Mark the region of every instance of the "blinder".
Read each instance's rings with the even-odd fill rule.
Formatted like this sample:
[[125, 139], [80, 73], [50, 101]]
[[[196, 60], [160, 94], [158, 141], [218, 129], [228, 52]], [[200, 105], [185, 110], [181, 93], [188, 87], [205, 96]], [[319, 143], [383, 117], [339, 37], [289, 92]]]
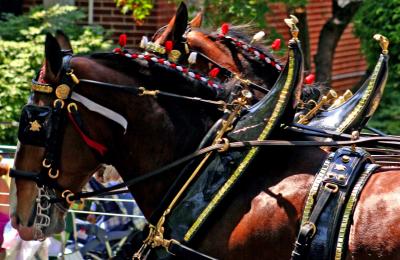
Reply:
[[48, 106], [25, 105], [22, 110], [20, 120], [18, 132], [18, 138], [21, 143], [25, 145], [30, 145], [42, 147], [46, 147], [48, 143], [50, 137], [52, 126], [52, 108]]

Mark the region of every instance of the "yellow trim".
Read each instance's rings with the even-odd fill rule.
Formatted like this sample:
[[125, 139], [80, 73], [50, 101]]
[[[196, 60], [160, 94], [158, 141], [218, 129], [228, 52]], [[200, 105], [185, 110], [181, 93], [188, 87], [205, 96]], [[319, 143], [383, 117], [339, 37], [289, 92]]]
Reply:
[[301, 226], [303, 226], [309, 219], [311, 212], [312, 207], [313, 207], [315, 201], [314, 199], [318, 191], [320, 183], [321, 183], [328, 169], [332, 159], [330, 156], [324, 163], [319, 172], [316, 176], [313, 183], [308, 195], [305, 206], [303, 212], [303, 214], [300, 227]]
[[343, 133], [346, 129], [356, 118], [359, 114], [361, 110], [365, 107], [367, 101], [370, 97], [373, 90], [374, 89], [377, 77], [383, 62], [383, 56], [381, 56], [376, 66], [372, 75], [366, 91], [365, 93], [359, 102], [349, 115], [338, 128], [337, 131], [341, 133]]
[[348, 224], [351, 220], [350, 216], [357, 201], [358, 195], [364, 186], [368, 179], [369, 173], [375, 169], [374, 165], [370, 165], [360, 176], [355, 185], [350, 196], [345, 209], [342, 219], [337, 240], [336, 251], [335, 256], [335, 260], [341, 260], [344, 253], [343, 251], [344, 247], [344, 241], [347, 234], [347, 230]]
[[[213, 209], [219, 202], [225, 194], [232, 186], [240, 176], [249, 163], [255, 155], [259, 149], [259, 147], [253, 147], [247, 154], [243, 161], [238, 167], [232, 175], [223, 186], [217, 193], [210, 202], [187, 232], [184, 237], [184, 241], [189, 241], [194, 234], [204, 222]], [[294, 69], [294, 55], [293, 50], [289, 50], [289, 61], [288, 76], [280, 95], [275, 108], [266, 126], [258, 138], [258, 140], [264, 140], [274, 125], [288, 97], [288, 92], [293, 79]]]

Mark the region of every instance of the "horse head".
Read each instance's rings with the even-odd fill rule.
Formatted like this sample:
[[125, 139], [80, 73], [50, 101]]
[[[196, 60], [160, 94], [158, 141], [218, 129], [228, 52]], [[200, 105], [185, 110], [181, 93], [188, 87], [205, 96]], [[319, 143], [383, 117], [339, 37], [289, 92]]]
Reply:
[[[97, 54], [90, 56], [72, 56], [72, 52], [62, 50], [71, 48], [66, 36], [58, 32], [57, 39], [48, 33], [45, 44], [45, 64], [32, 84], [33, 93], [28, 104], [23, 109], [20, 122], [18, 147], [15, 160], [15, 167], [11, 171], [10, 176], [14, 177], [11, 195], [11, 208], [12, 224], [19, 232], [24, 240], [41, 239], [64, 229], [64, 217], [71, 202], [70, 198], [80, 190], [102, 163], [114, 164], [124, 179], [130, 178], [129, 173], [142, 174], [167, 163], [180, 156], [194, 150], [205, 133], [219, 115], [213, 106], [221, 106], [219, 102], [208, 102], [203, 106], [199, 104], [200, 97], [209, 101], [222, 98], [224, 91], [219, 83], [164, 59], [138, 53], [130, 54], [126, 52]], [[146, 184], [134, 189], [138, 197], [147, 197]], [[171, 177], [165, 177], [159, 182], [171, 182]], [[153, 207], [159, 201], [149, 201], [148, 206]], [[132, 150], [141, 152], [134, 154], [128, 151]], [[166, 191], [154, 189], [154, 193]], [[148, 156], [157, 153], [157, 157]], [[144, 212], [150, 214], [144, 206]], [[191, 96], [197, 97], [187, 101]], [[153, 97], [159, 93], [158, 99]]]

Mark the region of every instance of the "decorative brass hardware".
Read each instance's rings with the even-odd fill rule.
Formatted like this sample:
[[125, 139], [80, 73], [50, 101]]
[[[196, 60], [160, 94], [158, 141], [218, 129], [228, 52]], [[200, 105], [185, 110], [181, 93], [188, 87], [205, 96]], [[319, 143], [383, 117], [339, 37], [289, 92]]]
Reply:
[[168, 54], [168, 59], [171, 61], [176, 63], [176, 61], [177, 63], [181, 55], [181, 52], [178, 50], [171, 50]]
[[42, 162], [42, 166], [45, 168], [50, 168], [51, 167], [51, 163], [47, 162], [47, 161], [46, 157]]
[[222, 138], [221, 141], [223, 141], [224, 146], [222, 148], [218, 149], [218, 152], [224, 152], [228, 150], [230, 145], [229, 142], [230, 141], [226, 138]]
[[152, 52], [158, 53], [161, 54], [165, 54], [166, 52], [165, 47], [162, 46], [156, 43], [152, 42], [148, 42], [146, 46], [146, 50]]
[[33, 121], [28, 123], [31, 125], [29, 130], [33, 132], [39, 132], [41, 127], [42, 127], [38, 121], [36, 120]]
[[353, 96], [353, 93], [349, 89], [345, 91], [345, 93], [336, 99], [329, 108], [329, 109], [333, 109], [338, 107], [344, 103], [348, 100]]
[[315, 236], [313, 235], [315, 235], [317, 230], [316, 226], [313, 222], [307, 221], [301, 226], [307, 226], [307, 225], [311, 226], [312, 230], [311, 236], [310, 236], [311, 238]]
[[[360, 136], [360, 133], [357, 131], [353, 131], [351, 134], [351, 140], [354, 141], [358, 140]], [[350, 147], [352, 147], [352, 151], [355, 151], [356, 149], [356, 145], [354, 144]]]
[[324, 187], [325, 189], [329, 190], [333, 193], [336, 193], [339, 189], [337, 185], [332, 183], [326, 183]]
[[48, 94], [53, 92], [53, 88], [50, 85], [46, 84], [36, 84], [32, 82], [31, 89], [34, 91]]
[[57, 169], [55, 174], [52, 174], [52, 169], [51, 167], [48, 171], [48, 175], [51, 179], [55, 179], [59, 177], [59, 170]]
[[388, 38], [380, 34], [376, 34], [372, 37], [376, 40], [379, 41], [380, 46], [382, 50], [383, 55], [384, 54], [388, 54], [388, 50], [389, 42]]
[[296, 40], [298, 40], [299, 29], [298, 28], [296, 25], [299, 21], [297, 17], [293, 15], [290, 15], [290, 18], [283, 19], [286, 24], [290, 29], [291, 34], [293, 39]]
[[346, 155], [345, 154], [342, 158], [342, 162], [347, 163], [350, 161], [350, 157]]
[[80, 81], [79, 80], [75, 74], [72, 72], [74, 72], [73, 69], [69, 69], [71, 70], [67, 72], [66, 75], [70, 76], [72, 80], [75, 84], [79, 84]]
[[76, 112], [78, 109], [77, 104], [73, 102], [74, 103], [69, 103], [67, 107], [67, 111], [70, 113], [72, 113], [71, 107], [72, 109], [73, 107]]
[[341, 171], [345, 171], [346, 170], [346, 166], [345, 166], [341, 164], [336, 164], [334, 168], [336, 170]]
[[66, 190], [62, 192], [61, 197], [66, 199], [66, 202], [69, 204], [71, 204], [75, 201], [70, 199], [72, 198], [70, 197], [74, 196], [74, 193], [69, 190]]
[[62, 84], [58, 86], [55, 91], [56, 97], [60, 99], [64, 100], [68, 98], [70, 92], [70, 88], [69, 86], [65, 84]]
[[53, 106], [56, 107], [57, 107], [57, 104], [60, 103], [61, 105], [60, 106], [61, 110], [63, 108], [65, 103], [64, 102], [64, 101], [60, 99], [56, 99], [55, 101], [54, 99]]
[[327, 104], [333, 100], [331, 99], [335, 99], [337, 98], [337, 94], [334, 90], [330, 90], [327, 94], [321, 98], [320, 102], [315, 105], [315, 107], [310, 110], [307, 114], [303, 115], [301, 115], [299, 120], [298, 123], [301, 124], [308, 124], [310, 120], [314, 117], [325, 104]]
[[148, 90], [143, 87], [139, 87], [139, 91], [138, 95], [141, 96], [146, 96], [144, 95], [152, 96], [156, 96], [159, 92], [159, 90]]

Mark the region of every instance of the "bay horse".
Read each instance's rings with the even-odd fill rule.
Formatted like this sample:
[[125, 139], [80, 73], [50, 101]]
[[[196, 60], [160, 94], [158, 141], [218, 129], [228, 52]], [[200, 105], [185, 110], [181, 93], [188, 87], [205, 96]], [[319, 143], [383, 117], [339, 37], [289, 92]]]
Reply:
[[[176, 102], [148, 97], [139, 97], [82, 82], [77, 85], [75, 91], [101, 105], [109, 108], [126, 117], [129, 126], [125, 134], [120, 125], [82, 106], [78, 108], [87, 133], [94, 140], [105, 145], [107, 156], [103, 158], [90, 149], [69, 120], [65, 122], [60, 149], [60, 173], [56, 183], [74, 193], [78, 192], [102, 162], [114, 165], [125, 181], [166, 164], [194, 149], [213, 120], [212, 114], [185, 102]], [[280, 148], [276, 147], [262, 150], [240, 183], [240, 189], [235, 190], [209, 225], [193, 243], [193, 247], [208, 255], [224, 259], [289, 259], [292, 250], [308, 190], [316, 173], [328, 153], [319, 148]], [[400, 170], [379, 170], [370, 179], [362, 194], [356, 209], [349, 242], [348, 259], [398, 259], [400, 255], [400, 230], [398, 226], [400, 218], [397, 212], [400, 207], [398, 183], [400, 179]], [[174, 77], [166, 77], [170, 73], [118, 55], [94, 55], [87, 57], [73, 57], [69, 62], [76, 77], [124, 85], [150, 86], [165, 90], [169, 87], [182, 94], [200, 94], [195, 84], [178, 73], [171, 73]], [[35, 239], [34, 221], [36, 213], [34, 205], [38, 190], [34, 181], [17, 178], [12, 186], [11, 199], [11, 210], [12, 224], [24, 240]], [[129, 188], [146, 217], [156, 208], [164, 193], [172, 183], [177, 173], [174, 171]], [[63, 56], [59, 43], [51, 36], [47, 36], [45, 49], [46, 59], [44, 77], [49, 86], [59, 86], [63, 70]], [[39, 172], [43, 164], [44, 148], [20, 143], [15, 160], [15, 168], [19, 170]], [[44, 232], [44, 237], [62, 231], [66, 205], [56, 204], [51, 206], [50, 225]], [[31, 96], [31, 103], [40, 106], [53, 104], [55, 97], [36, 92]], [[203, 91], [202, 97], [211, 98], [209, 91]]]

